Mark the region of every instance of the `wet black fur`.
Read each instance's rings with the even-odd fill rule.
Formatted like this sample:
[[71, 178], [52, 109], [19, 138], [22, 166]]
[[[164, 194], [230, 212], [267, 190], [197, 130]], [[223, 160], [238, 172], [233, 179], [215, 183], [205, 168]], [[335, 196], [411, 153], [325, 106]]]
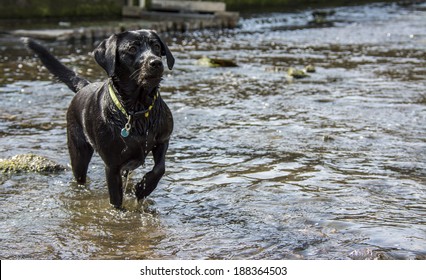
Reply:
[[[145, 174], [142, 181], [136, 185], [136, 195], [138, 199], [145, 198], [154, 190], [165, 171], [165, 157], [173, 127], [173, 120], [171, 112], [160, 96], [155, 102], [153, 98], [159, 87], [164, 69], [161, 57], [166, 55], [168, 68], [173, 69], [174, 59], [166, 44], [162, 41], [154, 31], [143, 30], [118, 33], [111, 36], [102, 42], [93, 52], [96, 62], [107, 72], [109, 79], [103, 82], [91, 83], [78, 75], [60, 62], [41, 45], [28, 38], [23, 39], [24, 43], [36, 54], [51, 73], [76, 93], [67, 111], [67, 134], [69, 151], [73, 173], [78, 184], [85, 184], [88, 167], [94, 151], [98, 153], [104, 161], [107, 181], [111, 204], [118, 208], [122, 207], [123, 196], [122, 177], [123, 172], [135, 169], [143, 164], [148, 153], [152, 151], [155, 164], [152, 170]], [[143, 114], [134, 118], [129, 136], [124, 139], [119, 133], [128, 120], [112, 101], [108, 91], [108, 84], [111, 80], [113, 84], [118, 98], [128, 112], [140, 112], [146, 110], [154, 101], [154, 106], [147, 119]]]

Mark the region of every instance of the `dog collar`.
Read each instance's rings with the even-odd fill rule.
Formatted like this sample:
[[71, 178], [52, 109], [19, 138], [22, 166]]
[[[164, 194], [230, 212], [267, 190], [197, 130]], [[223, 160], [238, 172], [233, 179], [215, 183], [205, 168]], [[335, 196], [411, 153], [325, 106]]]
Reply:
[[127, 118], [127, 122], [121, 131], [121, 136], [124, 138], [128, 137], [130, 133], [131, 128], [131, 124], [133, 117], [138, 117], [144, 114], [145, 118], [149, 118], [149, 114], [153, 107], [159, 95], [159, 89], [154, 96], [151, 104], [147, 109], [140, 111], [134, 112], [130, 112], [128, 113], [118, 99], [116, 93], [115, 94], [115, 89], [111, 81], [108, 84], [108, 88], [109, 94], [112, 100], [115, 105], [123, 114]]

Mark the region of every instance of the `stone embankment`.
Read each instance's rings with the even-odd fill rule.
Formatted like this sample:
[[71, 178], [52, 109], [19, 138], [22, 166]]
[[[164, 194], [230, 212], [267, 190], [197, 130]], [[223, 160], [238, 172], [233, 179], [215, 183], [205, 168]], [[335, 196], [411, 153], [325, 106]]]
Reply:
[[[102, 26], [95, 26], [55, 29], [19, 29], [10, 32], [15, 36], [28, 37], [49, 40], [67, 41], [90, 40], [95, 40], [105, 38], [112, 34], [127, 30], [148, 29], [152, 29], [158, 32], [183, 32], [192, 30], [233, 28], [237, 26], [238, 22], [238, 13], [231, 13], [225, 16], [207, 15], [180, 16], [173, 19], [169, 18], [160, 21], [148, 20], [137, 20], [118, 22], [120, 21], [107, 23]], [[154, 13], [150, 16], [154, 17], [160, 15]]]
[[239, 18], [239, 13], [226, 11], [226, 4], [219, 2], [179, 1], [158, 0], [151, 1], [148, 9], [144, 0], [135, 6], [132, 1], [122, 7], [122, 12], [123, 20], [114, 22], [103, 22], [99, 24], [85, 27], [80, 26], [76, 28], [70, 28], [72, 23], [62, 22], [61, 25], [68, 28], [56, 29], [29, 30], [25, 29], [16, 30], [12, 32], [15, 36], [33, 37], [35, 38], [66, 41], [79, 40], [95, 40], [105, 38], [111, 34], [127, 30], [144, 29], [152, 29], [161, 32], [168, 32], [173, 31], [182, 32], [196, 30], [215, 28], [233, 28], [237, 26]]

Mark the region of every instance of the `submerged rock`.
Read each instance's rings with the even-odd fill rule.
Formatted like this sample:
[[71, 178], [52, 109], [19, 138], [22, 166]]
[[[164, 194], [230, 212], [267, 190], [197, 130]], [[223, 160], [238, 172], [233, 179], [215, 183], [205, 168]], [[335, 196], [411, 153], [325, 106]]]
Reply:
[[308, 23], [309, 25], [320, 26], [333, 26], [333, 22], [328, 20], [327, 18], [330, 16], [335, 14], [335, 11], [313, 11], [312, 14], [313, 20]]
[[293, 67], [287, 68], [283, 66], [276, 66], [266, 67], [265, 70], [267, 72], [287, 72], [287, 74], [296, 78], [299, 77], [304, 78], [302, 77], [306, 77], [310, 76], [306, 73], [314, 73], [316, 72], [316, 68], [313, 64], [309, 64], [304, 67], [304, 69], [298, 69]]
[[20, 154], [22, 155], [17, 155], [7, 159], [0, 159], [0, 172], [3, 173], [35, 172], [40, 173], [49, 172], [57, 172], [64, 171], [65, 167], [50, 160], [44, 157], [38, 155], [32, 154]]
[[211, 67], [236, 67], [238, 66], [233, 60], [227, 59], [213, 58], [203, 57], [198, 60], [198, 64], [202, 66]]
[[305, 67], [305, 71], [308, 73], [312, 73], [316, 72], [316, 69], [314, 65], [310, 64], [306, 66]]
[[287, 70], [287, 74], [292, 77], [298, 79], [304, 78], [309, 76], [306, 72], [305, 70], [296, 69], [296, 68], [291, 67]]

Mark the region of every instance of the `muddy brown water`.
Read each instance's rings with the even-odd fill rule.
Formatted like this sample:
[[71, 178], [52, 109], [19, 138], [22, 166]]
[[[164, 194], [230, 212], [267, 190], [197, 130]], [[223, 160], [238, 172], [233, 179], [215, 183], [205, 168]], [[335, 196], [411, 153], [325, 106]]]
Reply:
[[[130, 191], [133, 183], [152, 167], [152, 160], [133, 175], [125, 198], [126, 212], [115, 211], [109, 204], [102, 162], [96, 155], [89, 170], [90, 183], [85, 187], [75, 185], [70, 170], [55, 174], [0, 174], [0, 259], [376, 259], [425, 259], [426, 252], [426, 5], [399, 6], [389, 4], [335, 8], [325, 24], [310, 24], [312, 11], [252, 15], [242, 18], [240, 27], [234, 30], [164, 34], [177, 62], [172, 72], [166, 72], [161, 93], [174, 113], [175, 128], [167, 158], [167, 172], [154, 193], [139, 205]], [[65, 111], [73, 95], [64, 85], [53, 81], [37, 60], [28, 54], [15, 39], [5, 35], [0, 38], [0, 158], [31, 152], [42, 155], [67, 166], [69, 160], [66, 146]], [[61, 60], [94, 81], [104, 79], [104, 75], [88, 54], [93, 48], [92, 44], [70, 44], [46, 43]], [[202, 56], [231, 59], [239, 65], [234, 68], [206, 68], [195, 63]], [[309, 64], [315, 65], [316, 72], [303, 79], [290, 79], [286, 73], [288, 67], [302, 68]]]

